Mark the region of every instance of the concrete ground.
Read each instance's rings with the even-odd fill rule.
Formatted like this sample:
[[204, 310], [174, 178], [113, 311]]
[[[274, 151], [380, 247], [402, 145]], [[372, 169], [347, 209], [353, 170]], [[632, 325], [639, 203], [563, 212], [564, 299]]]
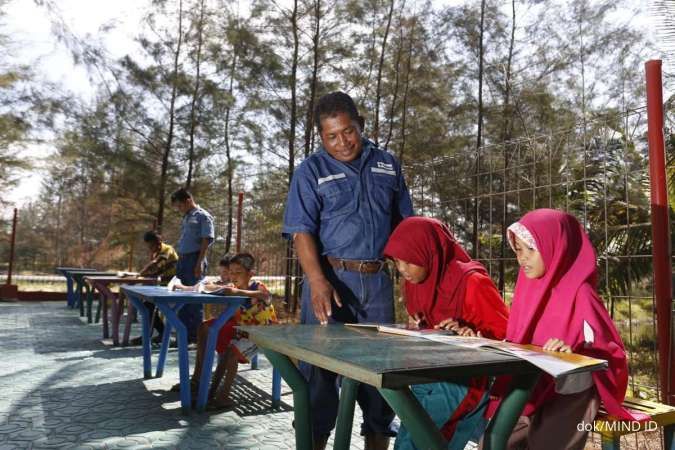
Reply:
[[[116, 348], [101, 343], [101, 324], [88, 325], [81, 320], [78, 313], [59, 302], [39, 303], [0, 303], [0, 449], [145, 449], [149, 448], [184, 449], [293, 449], [295, 444], [292, 422], [292, 396], [287, 385], [282, 385], [282, 406], [277, 410], [271, 410], [272, 371], [270, 364], [261, 356], [258, 370], [251, 370], [245, 365], [241, 365], [233, 396], [240, 406], [227, 412], [181, 415], [178, 393], [169, 392], [169, 388], [178, 381], [177, 351], [169, 352], [164, 377], [144, 381], [142, 374], [141, 347]], [[362, 440], [357, 434], [359, 426], [355, 426], [353, 448], [362, 448]], [[194, 364], [194, 351], [190, 361]]]
[[[287, 385], [282, 385], [282, 406], [278, 409], [271, 409], [272, 369], [266, 359], [261, 355], [258, 370], [250, 370], [247, 365], [242, 365], [232, 393], [238, 407], [231, 411], [182, 415], [178, 393], [169, 392], [169, 388], [178, 381], [177, 351], [170, 351], [163, 378], [143, 380], [141, 347], [117, 348], [101, 343], [101, 324], [88, 324], [81, 320], [77, 311], [69, 309], [61, 302], [0, 303], [0, 450], [60, 449], [291, 449], [296, 446], [292, 424], [292, 396]], [[622, 449], [660, 449], [660, 434], [656, 432], [622, 437]], [[363, 449], [363, 440], [358, 434], [361, 417], [357, 406], [352, 444], [353, 449]], [[586, 449], [600, 449], [599, 436], [589, 438]], [[140, 333], [137, 325], [131, 336]]]

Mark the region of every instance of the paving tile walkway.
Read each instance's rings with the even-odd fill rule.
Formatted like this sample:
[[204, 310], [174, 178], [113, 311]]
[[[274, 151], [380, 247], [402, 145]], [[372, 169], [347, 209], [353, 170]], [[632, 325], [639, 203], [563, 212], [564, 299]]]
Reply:
[[[32, 303], [0, 303], [0, 450], [21, 449], [244, 449], [293, 449], [295, 442], [292, 426], [292, 396], [287, 385], [282, 385], [282, 407], [278, 410], [271, 410], [271, 395], [272, 371], [269, 363], [261, 356], [258, 370], [251, 370], [246, 366], [241, 366], [234, 392], [240, 406], [228, 412], [181, 415], [178, 393], [169, 392], [169, 388], [178, 380], [177, 352], [169, 352], [164, 377], [145, 381], [142, 376], [141, 347], [115, 348], [101, 343], [101, 326], [82, 322], [77, 313], [56, 302]], [[354, 427], [353, 449], [363, 448], [358, 425]], [[355, 424], [361, 423], [358, 408]]]

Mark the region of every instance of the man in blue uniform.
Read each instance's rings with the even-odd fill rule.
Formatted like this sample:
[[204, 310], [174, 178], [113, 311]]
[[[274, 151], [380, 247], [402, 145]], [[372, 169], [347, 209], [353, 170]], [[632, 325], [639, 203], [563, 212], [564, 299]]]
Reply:
[[[301, 322], [311, 324], [374, 322], [389, 323], [394, 321], [392, 284], [389, 275], [385, 272], [382, 251], [393, 228], [404, 218], [413, 215], [411, 200], [398, 162], [393, 156], [362, 137], [363, 121], [351, 97], [341, 91], [322, 96], [315, 109], [315, 121], [323, 146], [299, 165], [292, 179], [286, 207], [283, 230], [285, 236], [293, 239], [305, 277], [302, 299]], [[301, 362], [300, 369], [309, 381], [315, 448], [323, 449], [336, 420], [339, 396], [337, 374]], [[375, 389], [361, 384], [358, 395], [358, 402], [363, 411], [362, 433], [365, 437], [367, 449], [387, 449], [390, 436], [396, 435], [391, 426], [395, 414]]]
[[[208, 248], [214, 240], [214, 226], [212, 216], [205, 210], [199, 207], [195, 202], [190, 192], [182, 188], [174, 192], [171, 196], [171, 205], [183, 215], [180, 238], [176, 249], [179, 255], [179, 259], [176, 268], [176, 274], [183, 285], [192, 286], [204, 278], [207, 268], [207, 261], [206, 256]], [[188, 333], [188, 342], [196, 342], [198, 328], [202, 321], [202, 305], [186, 305], [179, 311], [178, 316], [186, 326]]]

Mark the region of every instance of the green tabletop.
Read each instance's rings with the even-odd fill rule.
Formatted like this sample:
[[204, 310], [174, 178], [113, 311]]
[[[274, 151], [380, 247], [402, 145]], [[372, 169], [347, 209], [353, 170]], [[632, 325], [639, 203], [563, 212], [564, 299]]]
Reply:
[[450, 380], [469, 376], [531, 373], [536, 371], [530, 364], [518, 358], [485, 350], [471, 349], [433, 342], [420, 338], [379, 333], [369, 330], [351, 328], [340, 325], [323, 326], [317, 325], [280, 325], [276, 326], [239, 326], [241, 330], [248, 332], [251, 340], [261, 347], [295, 358], [376, 387], [393, 389], [411, 385]]

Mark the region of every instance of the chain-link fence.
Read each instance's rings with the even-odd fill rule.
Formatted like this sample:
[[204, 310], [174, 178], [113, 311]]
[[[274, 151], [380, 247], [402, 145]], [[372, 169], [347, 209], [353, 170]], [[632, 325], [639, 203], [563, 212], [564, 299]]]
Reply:
[[457, 156], [442, 157], [430, 162], [410, 164], [405, 168], [417, 214], [439, 218], [450, 224], [459, 239], [474, 256], [485, 264], [506, 300], [510, 302], [518, 269], [517, 263], [505, 240], [506, 227], [530, 210], [547, 207], [565, 210], [579, 218], [590, 235], [598, 255], [599, 289], [627, 347], [630, 359], [631, 387], [635, 394], [652, 397], [658, 396], [655, 314], [652, 267], [648, 156], [645, 109], [641, 108], [587, 121], [574, 128], [550, 134], [483, 146], [479, 151], [463, 149]]

